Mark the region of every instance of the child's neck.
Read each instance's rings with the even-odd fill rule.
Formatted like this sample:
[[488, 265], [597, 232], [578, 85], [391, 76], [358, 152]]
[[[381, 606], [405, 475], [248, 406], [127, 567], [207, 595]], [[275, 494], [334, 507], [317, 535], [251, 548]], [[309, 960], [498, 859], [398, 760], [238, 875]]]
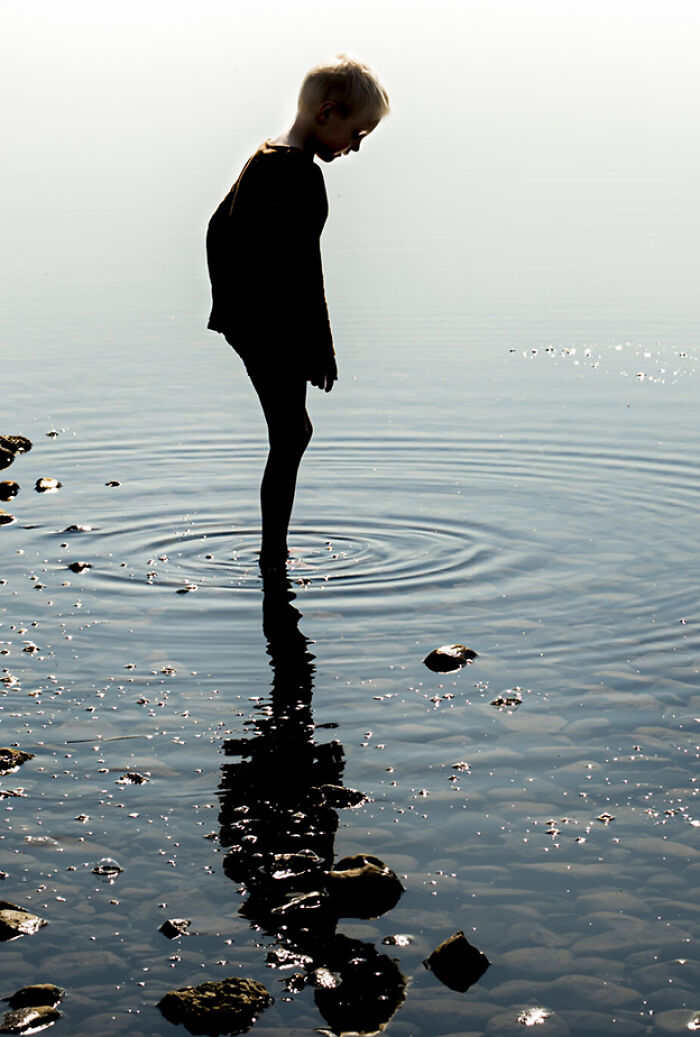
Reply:
[[271, 140], [273, 144], [295, 148], [313, 155], [315, 148], [315, 139], [310, 121], [305, 114], [297, 113], [295, 120], [288, 129]]

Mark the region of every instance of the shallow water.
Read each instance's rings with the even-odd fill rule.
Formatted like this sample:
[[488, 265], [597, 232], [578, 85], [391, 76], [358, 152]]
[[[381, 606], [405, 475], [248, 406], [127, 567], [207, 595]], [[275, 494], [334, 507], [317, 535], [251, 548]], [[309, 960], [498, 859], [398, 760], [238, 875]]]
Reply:
[[[323, 257], [341, 375], [333, 394], [309, 393], [315, 435], [301, 468], [287, 585], [263, 587], [257, 565], [259, 479], [265, 456], [264, 424], [240, 363], [219, 337], [207, 332], [203, 234], [207, 218], [260, 138], [280, 128], [280, 101], [300, 71], [347, 36], [336, 15], [306, 3], [289, 8], [173, 5], [167, 28], [157, 5], [124, 3], [108, 27], [97, 7], [68, 2], [41, 6], [43, 32], [35, 33], [31, 4], [11, 15], [15, 37], [0, 71], [17, 91], [6, 170], [12, 204], [4, 215], [1, 434], [25, 434], [35, 445], [0, 474], [21, 487], [2, 507], [15, 521], [0, 527], [0, 719], [3, 742], [36, 754], [1, 784], [0, 864], [2, 897], [47, 919], [45, 928], [0, 947], [3, 995], [34, 981], [66, 987], [56, 1034], [161, 1037], [177, 1032], [155, 1006], [168, 989], [241, 974], [264, 983], [276, 999], [253, 1027], [261, 1037], [308, 1034], [329, 1023], [334, 1000], [311, 988], [285, 991], [290, 974], [362, 956], [392, 987], [368, 998], [393, 1037], [473, 1037], [519, 1033], [527, 1022], [553, 1035], [687, 1033], [700, 1006], [698, 757], [700, 612], [697, 279], [697, 147], [686, 128], [697, 123], [697, 19], [676, 9], [590, 3], [577, 21], [558, 4], [433, 4], [397, 34], [390, 5], [357, 5], [355, 45], [386, 74], [397, 109], [358, 156], [325, 170], [331, 210]], [[378, 857], [399, 875], [405, 890], [397, 905], [371, 920], [320, 917], [282, 930], [266, 856], [311, 848], [327, 863], [358, 852]], [[465, 994], [448, 989], [421, 963], [459, 928], [492, 964]], [[433, 674], [421, 661], [435, 646], [459, 642], [479, 653], [473, 664], [453, 674]], [[415, 51], [431, 39], [431, 92], [415, 73]], [[264, 39], [266, 79], [253, 112], [239, 86], [257, 83]], [[189, 934], [171, 942], [158, 929], [166, 918], [191, 919]], [[92, 872], [105, 856], [124, 869], [111, 881]], [[358, 806], [341, 806], [337, 784], [364, 794]], [[34, 492], [40, 478], [60, 480], [57, 492]]]
[[[390, 394], [368, 382], [361, 353], [351, 359], [357, 373], [327, 398], [311, 397], [317, 435], [303, 465], [292, 540], [291, 603], [282, 602], [263, 634], [257, 547], [256, 483], [264, 456], [263, 430], [236, 358], [213, 338], [180, 403], [171, 381], [177, 362], [159, 375], [127, 360], [109, 383], [107, 416], [94, 404], [106, 394], [96, 379], [76, 383], [68, 364], [51, 369], [51, 405], [18, 396], [10, 430], [29, 435], [35, 447], [6, 470], [22, 487], [9, 509], [17, 520], [2, 529], [3, 738], [37, 755], [1, 784], [24, 794], [3, 800], [3, 897], [36, 910], [50, 925], [2, 948], [6, 986], [41, 980], [65, 986], [71, 1033], [160, 1034], [168, 1030], [154, 1006], [167, 989], [240, 973], [264, 982], [277, 999], [256, 1024], [256, 1033], [303, 1033], [323, 1024], [310, 990], [284, 995], [285, 972], [265, 965], [274, 937], [260, 919], [241, 917], [247, 884], [228, 879], [221, 864], [238, 810], [260, 797], [308, 798], [311, 779], [289, 780], [315, 744], [339, 742], [344, 758], [343, 784], [370, 797], [362, 806], [330, 812], [329, 826], [308, 836], [336, 858], [358, 851], [378, 856], [401, 876], [406, 891], [394, 910], [373, 921], [340, 920], [337, 930], [396, 958], [409, 986], [387, 1032], [432, 1035], [518, 1032], [517, 1014], [535, 1006], [551, 1011], [544, 1033], [681, 1032], [697, 1009], [697, 882], [698, 573], [693, 551], [700, 487], [694, 353], [678, 345], [531, 346], [513, 351], [511, 328], [440, 347], [451, 372], [425, 388], [425, 358], [407, 351]], [[447, 990], [420, 962], [458, 927], [488, 956], [492, 968], [464, 995]], [[436, 644], [463, 641], [479, 653], [473, 664], [454, 674], [432, 674], [421, 661]], [[252, 785], [230, 784], [225, 744], [252, 736], [262, 739]], [[171, 944], [157, 929], [166, 916], [191, 918], [191, 934]], [[90, 873], [104, 855], [125, 869], [112, 884]], [[522, 705], [499, 710], [491, 700], [519, 688]], [[117, 785], [121, 773], [137, 771], [150, 777], [144, 785]], [[61, 479], [56, 493], [33, 492], [40, 477]], [[382, 947], [394, 932], [413, 936], [408, 946]], [[183, 336], [174, 359], [186, 365], [189, 347]], [[291, 700], [304, 722], [284, 721]], [[92, 563], [82, 574], [67, 569], [74, 560]]]

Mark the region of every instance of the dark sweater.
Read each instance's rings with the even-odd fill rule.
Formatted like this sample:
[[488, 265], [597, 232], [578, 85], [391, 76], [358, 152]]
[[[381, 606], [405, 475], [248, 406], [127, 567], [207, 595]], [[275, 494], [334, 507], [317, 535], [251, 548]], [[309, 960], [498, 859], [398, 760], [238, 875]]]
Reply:
[[241, 174], [210, 220], [207, 236], [207, 255], [213, 302], [208, 328], [222, 333], [245, 359], [291, 361], [298, 372], [307, 374], [312, 364], [334, 352], [324, 289], [319, 239], [329, 211], [322, 172], [312, 158], [298, 149], [265, 142], [247, 162]]

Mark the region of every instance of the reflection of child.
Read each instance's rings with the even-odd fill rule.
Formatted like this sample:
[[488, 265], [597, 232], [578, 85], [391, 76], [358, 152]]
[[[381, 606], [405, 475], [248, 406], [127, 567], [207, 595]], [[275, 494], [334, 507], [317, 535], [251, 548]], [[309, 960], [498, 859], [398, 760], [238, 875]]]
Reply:
[[302, 84], [295, 121], [287, 131], [259, 146], [212, 217], [207, 234], [207, 255], [214, 302], [208, 327], [223, 334], [243, 360], [259, 398], [268, 427], [269, 453], [261, 486], [262, 544], [260, 563], [263, 568], [284, 568], [287, 556], [287, 533], [294, 497], [298, 467], [313, 432], [305, 403], [307, 381], [329, 393], [338, 376], [325, 298], [319, 240], [328, 212], [323, 176], [314, 156], [326, 162], [354, 151], [389, 111], [388, 96], [372, 71], [362, 63], [342, 55], [309, 71]]

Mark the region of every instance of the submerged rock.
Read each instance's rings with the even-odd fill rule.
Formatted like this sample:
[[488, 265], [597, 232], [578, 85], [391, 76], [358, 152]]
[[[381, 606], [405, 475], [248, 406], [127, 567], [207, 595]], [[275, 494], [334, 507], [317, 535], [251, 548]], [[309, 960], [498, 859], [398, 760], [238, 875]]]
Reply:
[[272, 1003], [272, 998], [266, 988], [256, 981], [240, 977], [231, 977], [220, 981], [208, 981], [196, 987], [187, 987], [168, 992], [160, 1001], [157, 1006], [168, 1021], [174, 1024], [182, 1023], [189, 1032], [196, 1035], [240, 1034], [246, 1032], [254, 1023], [260, 1013]]
[[0, 449], [10, 452], [13, 455], [19, 453], [28, 453], [32, 448], [32, 444], [30, 440], [23, 436], [15, 435], [5, 436], [0, 434]]
[[4, 999], [13, 1010], [26, 1007], [42, 1006], [55, 1007], [63, 998], [66, 992], [61, 988], [52, 984], [42, 983], [22, 987], [9, 997]]
[[158, 930], [171, 940], [187, 934], [189, 928], [192, 920], [179, 918], [165, 920]]
[[60, 1018], [63, 1014], [55, 1008], [47, 1005], [32, 1007], [25, 1007], [7, 1012], [0, 1021], [0, 1034], [35, 1034], [48, 1027]]
[[9, 747], [0, 747], [0, 775], [6, 775], [15, 772], [23, 764], [34, 757], [34, 754]]
[[423, 963], [425, 967], [433, 972], [437, 978], [452, 990], [466, 992], [473, 984], [477, 982], [487, 969], [490, 963], [485, 955], [467, 941], [461, 929], [440, 944]]
[[475, 651], [461, 644], [452, 644], [439, 647], [428, 654], [422, 662], [432, 671], [442, 673], [455, 671], [472, 662], [478, 655]]
[[491, 701], [491, 705], [501, 710], [516, 710], [522, 703], [521, 688], [515, 687], [506, 690]]
[[62, 483], [57, 479], [50, 477], [44, 477], [37, 479], [35, 486], [36, 491], [41, 493], [54, 492], [62, 487]]
[[92, 526], [85, 524], [86, 525], [76, 524], [71, 524], [64, 529], [62, 533], [77, 533], [88, 532], [92, 531]]
[[10, 941], [24, 935], [32, 935], [48, 923], [46, 921], [35, 915], [12, 903], [0, 900], [0, 941]]
[[13, 498], [18, 494], [20, 487], [18, 483], [8, 480], [4, 481], [0, 481], [0, 500], [4, 501], [8, 501]]
[[341, 859], [328, 874], [327, 886], [332, 912], [339, 917], [350, 917], [368, 919], [377, 917], [387, 912], [395, 906], [404, 890], [403, 886], [398, 877], [387, 865], [378, 858], [364, 854], [360, 854]]

